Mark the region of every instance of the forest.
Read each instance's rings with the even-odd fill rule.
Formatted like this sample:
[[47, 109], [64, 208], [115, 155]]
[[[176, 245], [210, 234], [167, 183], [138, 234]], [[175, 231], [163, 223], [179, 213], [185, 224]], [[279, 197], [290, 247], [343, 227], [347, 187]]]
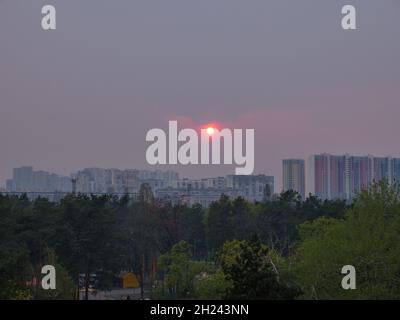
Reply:
[[[351, 204], [338, 200], [321, 200], [311, 195], [304, 200], [294, 191], [285, 192], [265, 202], [251, 203], [241, 198], [231, 199], [223, 195], [207, 209], [197, 205], [190, 206], [155, 200], [142, 188], [139, 198], [134, 200], [127, 195], [122, 197], [69, 194], [58, 202], [51, 202], [43, 197], [30, 201], [27, 195], [17, 196], [0, 195], [0, 299], [77, 299], [78, 288], [88, 294], [91, 276], [96, 275], [95, 290], [107, 290], [113, 288], [121, 272], [132, 272], [139, 278], [143, 298], [163, 299], [400, 299], [400, 199], [397, 187], [381, 182], [360, 193]], [[31, 279], [40, 279], [42, 265], [54, 265], [57, 271], [57, 290], [44, 290]], [[357, 272], [357, 290], [344, 290], [341, 285], [342, 277], [341, 270], [344, 265], [353, 265]], [[84, 280], [82, 285], [79, 280], [82, 275]]]

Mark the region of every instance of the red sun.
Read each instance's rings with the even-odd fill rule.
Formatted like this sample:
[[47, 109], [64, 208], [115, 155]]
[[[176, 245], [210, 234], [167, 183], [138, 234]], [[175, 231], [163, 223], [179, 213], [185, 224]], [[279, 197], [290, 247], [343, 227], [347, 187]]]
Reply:
[[206, 131], [209, 136], [212, 136], [214, 134], [215, 130], [214, 128], [210, 126], [211, 127], [207, 127]]

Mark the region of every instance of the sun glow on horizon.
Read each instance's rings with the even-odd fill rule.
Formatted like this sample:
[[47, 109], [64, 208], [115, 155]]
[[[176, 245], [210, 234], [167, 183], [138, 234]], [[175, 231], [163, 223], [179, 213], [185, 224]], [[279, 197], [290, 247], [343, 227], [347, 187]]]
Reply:
[[209, 136], [212, 136], [214, 134], [215, 130], [213, 127], [209, 126], [210, 127], [207, 127], [206, 131]]

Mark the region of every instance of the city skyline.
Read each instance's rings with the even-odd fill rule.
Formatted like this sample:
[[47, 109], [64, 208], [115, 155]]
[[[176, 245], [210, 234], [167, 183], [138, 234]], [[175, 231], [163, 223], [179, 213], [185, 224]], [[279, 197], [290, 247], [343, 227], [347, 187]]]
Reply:
[[[8, 179], [12, 168], [30, 164], [39, 169], [66, 174], [83, 167], [146, 168], [146, 132], [152, 128], [166, 128], [169, 120], [176, 120], [185, 128], [196, 128], [207, 123], [219, 123], [227, 128], [255, 128], [255, 173], [262, 172], [276, 176], [278, 189], [281, 185], [281, 159], [290, 157], [301, 158], [326, 150], [332, 153], [374, 154], [400, 156], [396, 137], [400, 135], [399, 119], [400, 43], [397, 39], [400, 26], [398, 1], [380, 1], [368, 0], [357, 3], [358, 29], [354, 31], [343, 31], [340, 24], [342, 3], [305, 0], [300, 3], [286, 0], [259, 1], [223, 0], [217, 2], [208, 0], [185, 3], [179, 0], [143, 2], [122, 1], [114, 2], [52, 0], [57, 9], [59, 22], [56, 31], [44, 32], [40, 25], [40, 5], [36, 2], [2, 0], [0, 4], [0, 36], [2, 43], [0, 89], [0, 182]], [[180, 167], [171, 167], [185, 176], [198, 177], [233, 173], [233, 167], [218, 166]]]
[[[333, 199], [338, 198], [350, 200], [355, 193], [359, 192], [374, 181], [386, 179], [391, 183], [400, 180], [400, 158], [391, 156], [379, 156], [368, 154], [363, 155], [349, 154], [334, 154], [325, 152], [310, 155], [304, 159], [294, 158], [281, 159], [282, 186], [277, 185], [277, 176], [262, 172], [253, 173], [251, 176], [267, 175], [273, 178], [272, 187], [276, 193], [289, 190], [297, 191], [304, 199], [310, 193], [324, 199]], [[64, 186], [69, 185], [72, 179], [78, 181], [78, 185], [84, 183], [86, 173], [99, 172], [108, 171], [112, 178], [107, 179], [117, 180], [126, 187], [119, 186], [118, 190], [108, 189], [99, 190], [85, 189], [85, 192], [121, 193], [139, 190], [140, 185], [133, 180], [168, 180], [167, 184], [153, 185], [157, 188], [166, 188], [172, 186], [172, 181], [199, 181], [210, 179], [217, 179], [221, 177], [236, 176], [232, 174], [195, 177], [183, 176], [177, 171], [169, 169], [169, 166], [164, 166], [164, 170], [160, 169], [149, 169], [131, 168], [127, 169], [90, 167], [74, 170], [67, 177], [42, 170], [33, 170], [33, 166], [13, 168], [13, 176], [5, 182], [5, 190], [9, 191], [19, 189], [10, 187], [14, 178], [23, 175], [20, 173], [27, 170], [31, 172], [31, 184], [35, 179], [43, 183], [44, 179], [51, 179], [57, 176], [61, 179]], [[42, 191], [37, 186], [33, 191]], [[114, 178], [115, 174], [120, 178]], [[127, 183], [120, 181], [132, 181]], [[62, 188], [56, 191], [63, 191]]]
[[203, 207], [208, 207], [211, 203], [218, 200], [224, 194], [232, 198], [242, 197], [250, 201], [260, 201], [271, 198], [274, 193], [274, 177], [263, 175], [231, 175], [208, 178], [197, 179], [180, 178], [178, 173], [172, 171], [127, 169], [123, 170], [108, 168], [85, 168], [74, 173], [69, 177], [60, 176], [44, 171], [36, 171], [31, 167], [13, 168], [13, 178], [8, 180], [5, 192], [11, 194], [21, 194], [26, 193], [31, 200], [41, 196], [56, 202], [68, 193], [93, 194], [99, 195], [110, 194], [122, 196], [128, 194], [132, 197], [137, 197], [144, 184], [149, 187], [155, 198], [167, 200], [173, 203], [186, 203], [192, 205], [199, 202]]

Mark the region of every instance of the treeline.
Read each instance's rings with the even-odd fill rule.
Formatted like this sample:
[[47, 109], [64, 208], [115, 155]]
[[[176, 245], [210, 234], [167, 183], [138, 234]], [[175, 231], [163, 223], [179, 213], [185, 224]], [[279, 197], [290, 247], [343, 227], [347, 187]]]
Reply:
[[[322, 201], [312, 196], [302, 201], [296, 192], [285, 192], [274, 200], [252, 204], [241, 198], [231, 199], [224, 196], [206, 209], [199, 205], [187, 206], [154, 201], [148, 191], [143, 192], [137, 202], [128, 197], [68, 195], [59, 202], [51, 202], [42, 198], [31, 201], [25, 196], [15, 197], [0, 195], [0, 299], [73, 299], [77, 297], [79, 277], [83, 278], [87, 295], [92, 274], [96, 274], [96, 289], [112, 289], [118, 276], [123, 271], [136, 273], [146, 297], [182, 299], [292, 299], [296, 298], [317, 299], [352, 298], [400, 298], [400, 204], [397, 189], [381, 182], [360, 195], [350, 207], [342, 201]], [[32, 280], [41, 278], [41, 267], [47, 264], [55, 265], [57, 272], [57, 289], [44, 291]], [[357, 290], [344, 290], [341, 286], [342, 277], [341, 270], [344, 265], [353, 265], [357, 271]]]

